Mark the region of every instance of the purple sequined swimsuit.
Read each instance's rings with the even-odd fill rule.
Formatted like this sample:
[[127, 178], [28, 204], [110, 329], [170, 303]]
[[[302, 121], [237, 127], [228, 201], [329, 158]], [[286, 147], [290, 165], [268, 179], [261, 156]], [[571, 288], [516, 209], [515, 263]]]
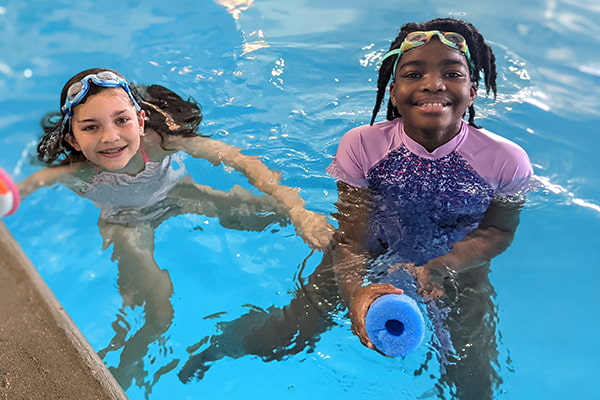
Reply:
[[490, 132], [477, 129], [463, 122], [461, 130], [451, 141], [430, 152], [405, 134], [401, 118], [368, 126], [351, 129], [341, 140], [338, 151], [328, 170], [331, 175], [344, 182], [357, 187], [368, 187], [373, 192], [373, 209], [369, 223], [369, 249], [378, 253], [389, 251], [402, 261], [420, 265], [451, 250], [453, 243], [461, 240], [477, 227], [494, 197], [514, 195], [525, 189], [533, 172], [527, 154], [517, 145]]
[[[462, 240], [465, 236], [477, 226], [488, 207], [493, 194], [493, 188], [479, 176], [462, 157], [453, 152], [439, 159], [426, 159], [411, 153], [403, 144], [399, 149], [392, 151], [378, 164], [368, 172], [369, 187], [374, 194], [369, 236], [376, 241], [371, 240], [370, 247], [374, 251], [391, 249], [406, 262], [413, 262], [418, 265], [426, 263], [430, 259], [450, 252], [452, 243]], [[385, 249], [377, 249], [383, 245]]]

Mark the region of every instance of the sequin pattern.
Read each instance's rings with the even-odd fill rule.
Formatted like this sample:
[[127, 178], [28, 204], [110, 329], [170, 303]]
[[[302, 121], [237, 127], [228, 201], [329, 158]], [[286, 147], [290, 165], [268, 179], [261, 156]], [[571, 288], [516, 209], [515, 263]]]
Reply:
[[460, 240], [477, 227], [489, 205], [493, 194], [493, 188], [469, 166], [469, 165], [456, 151], [438, 159], [429, 159], [417, 156], [403, 146], [391, 152], [368, 172], [367, 178], [374, 197], [373, 211], [370, 220], [370, 248], [375, 251], [392, 250], [407, 262], [413, 262], [420, 265], [451, 250], [452, 244]]

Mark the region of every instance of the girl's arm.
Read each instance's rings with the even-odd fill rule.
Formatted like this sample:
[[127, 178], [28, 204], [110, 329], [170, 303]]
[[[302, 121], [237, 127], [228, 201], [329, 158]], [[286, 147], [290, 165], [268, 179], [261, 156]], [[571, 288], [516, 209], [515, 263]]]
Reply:
[[184, 151], [194, 157], [206, 159], [215, 165], [225, 164], [232, 167], [246, 176], [250, 183], [263, 192], [270, 195], [282, 204], [302, 237], [312, 248], [323, 249], [329, 244], [334, 229], [327, 221], [325, 217], [305, 209], [305, 202], [299, 195], [298, 190], [280, 184], [281, 180], [280, 174], [271, 170], [257, 157], [243, 154], [239, 148], [225, 143], [221, 141], [199, 136], [194, 137], [185, 137], [173, 138], [171, 143], [180, 150]]
[[421, 267], [415, 267], [410, 269], [419, 282], [423, 294], [437, 297], [442, 293], [440, 289], [444, 279], [448, 278], [457, 273], [487, 264], [493, 258], [505, 251], [511, 244], [520, 219], [520, 212], [523, 206], [524, 201], [505, 201], [493, 200], [478, 227], [461, 241], [456, 243], [450, 252], [440, 257], [434, 258]]
[[73, 164], [69, 165], [52, 167], [47, 167], [35, 172], [29, 176], [23, 181], [17, 184], [20, 193], [21, 199], [23, 199], [35, 191], [43, 187], [51, 186], [58, 183], [62, 183], [67, 184], [74, 179], [75, 176], [81, 168], [81, 164]]
[[340, 294], [349, 311], [353, 329], [363, 344], [372, 349], [376, 349], [367, 336], [365, 325], [365, 318], [369, 307], [374, 300], [382, 295], [391, 293], [402, 294], [402, 290], [388, 284], [373, 284], [365, 285], [366, 266], [369, 260], [369, 256], [365, 246], [368, 229], [368, 218], [371, 208], [371, 193], [369, 189], [354, 187], [342, 182], [338, 182], [338, 212], [336, 216], [339, 222], [339, 228], [334, 237], [334, 262], [333, 267]]

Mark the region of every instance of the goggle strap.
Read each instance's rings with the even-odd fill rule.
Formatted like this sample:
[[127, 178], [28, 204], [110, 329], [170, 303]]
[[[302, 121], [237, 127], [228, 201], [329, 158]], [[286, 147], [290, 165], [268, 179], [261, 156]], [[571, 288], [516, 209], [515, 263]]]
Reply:
[[391, 50], [387, 53], [379, 60], [378, 64], [380, 65], [388, 58], [394, 55], [399, 55], [403, 51], [399, 48]]

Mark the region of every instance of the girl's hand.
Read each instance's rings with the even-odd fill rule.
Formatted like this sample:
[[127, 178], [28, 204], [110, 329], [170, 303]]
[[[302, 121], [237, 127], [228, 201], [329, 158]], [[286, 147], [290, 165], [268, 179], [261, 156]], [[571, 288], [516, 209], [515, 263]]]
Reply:
[[424, 297], [438, 299], [444, 297], [445, 293], [442, 285], [445, 278], [452, 274], [445, 268], [441, 268], [433, 264], [428, 263], [422, 266], [414, 266], [414, 264], [406, 264], [402, 267], [411, 274], [416, 280], [419, 286], [419, 293]]
[[350, 316], [352, 323], [352, 328], [354, 332], [359, 338], [362, 344], [373, 350], [377, 350], [369, 338], [365, 326], [365, 319], [370, 305], [379, 297], [386, 294], [404, 294], [403, 290], [397, 288], [389, 284], [371, 284], [366, 286], [359, 286], [353, 293], [349, 299], [349, 306]]
[[326, 217], [301, 207], [294, 207], [289, 212], [292, 223], [296, 227], [296, 231], [311, 248], [317, 250], [323, 250], [329, 245], [333, 235], [334, 227], [327, 221]]

